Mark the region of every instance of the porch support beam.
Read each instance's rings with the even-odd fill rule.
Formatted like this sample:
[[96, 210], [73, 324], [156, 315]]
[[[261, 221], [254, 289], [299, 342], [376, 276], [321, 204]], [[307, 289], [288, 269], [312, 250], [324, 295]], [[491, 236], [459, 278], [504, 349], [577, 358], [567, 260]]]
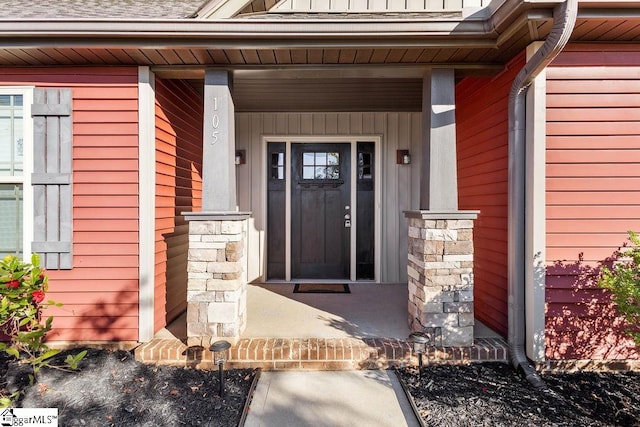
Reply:
[[458, 211], [458, 196], [455, 113], [455, 88], [454, 71], [450, 69], [431, 69], [425, 73], [423, 83], [423, 124], [420, 193], [420, 211], [405, 211], [408, 222], [408, 259], [407, 266], [409, 299], [408, 304], [409, 326], [412, 331], [426, 333], [432, 346], [472, 346], [474, 337], [474, 299], [473, 270], [474, 266], [473, 231], [474, 222], [479, 211]]
[[231, 94], [231, 75], [228, 71], [207, 69], [205, 72], [204, 103], [203, 150], [203, 169], [202, 173], [203, 183], [202, 208], [204, 212], [227, 212], [236, 211], [235, 133], [234, 112], [234, 106]]
[[203, 179], [202, 212], [182, 212], [189, 225], [189, 245], [187, 261], [187, 344], [207, 347], [210, 342], [222, 338], [236, 343], [246, 326], [247, 252], [246, 245], [250, 212], [238, 212], [236, 202], [235, 137], [234, 108], [231, 92], [231, 76], [228, 71], [207, 69], [205, 73], [202, 175]]
[[455, 82], [453, 69], [430, 69], [425, 72], [423, 83], [423, 114], [422, 118], [423, 130], [422, 139], [423, 145], [421, 167], [420, 200], [420, 209], [434, 211], [454, 211], [458, 210], [455, 110]]

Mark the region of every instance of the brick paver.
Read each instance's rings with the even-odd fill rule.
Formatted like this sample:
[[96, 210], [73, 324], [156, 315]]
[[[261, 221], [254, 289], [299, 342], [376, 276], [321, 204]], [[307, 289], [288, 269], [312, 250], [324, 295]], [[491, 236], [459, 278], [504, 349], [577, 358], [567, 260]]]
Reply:
[[[383, 369], [417, 364], [417, 356], [412, 350], [411, 344], [407, 340], [376, 338], [249, 338], [240, 340], [229, 350], [229, 359], [226, 363], [226, 367], [243, 368], [261, 368], [265, 370], [340, 370]], [[148, 363], [209, 368], [213, 367], [212, 355], [208, 348], [194, 346], [188, 347], [177, 339], [158, 339], [139, 346], [135, 350], [136, 360]], [[475, 361], [507, 361], [508, 351], [506, 342], [502, 339], [488, 338], [476, 338], [472, 347], [429, 347], [423, 357], [423, 364], [444, 363], [465, 363]]]

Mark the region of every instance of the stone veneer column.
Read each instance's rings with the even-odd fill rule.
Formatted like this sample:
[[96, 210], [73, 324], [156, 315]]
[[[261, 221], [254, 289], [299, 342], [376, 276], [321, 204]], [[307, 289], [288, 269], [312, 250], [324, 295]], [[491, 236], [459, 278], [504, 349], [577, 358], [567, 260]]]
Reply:
[[238, 340], [246, 325], [246, 300], [247, 296], [246, 253], [247, 220], [250, 215], [245, 213], [213, 214], [201, 213], [189, 213], [184, 215], [189, 223], [188, 275], [187, 294], [187, 345], [202, 345], [207, 348], [212, 340], [223, 338], [234, 343]]
[[409, 221], [408, 238], [408, 278], [409, 300], [408, 305], [410, 330], [431, 334], [433, 346], [473, 346], [474, 315], [473, 302], [473, 221], [477, 216], [477, 212], [473, 211], [441, 212], [427, 211], [404, 212]]

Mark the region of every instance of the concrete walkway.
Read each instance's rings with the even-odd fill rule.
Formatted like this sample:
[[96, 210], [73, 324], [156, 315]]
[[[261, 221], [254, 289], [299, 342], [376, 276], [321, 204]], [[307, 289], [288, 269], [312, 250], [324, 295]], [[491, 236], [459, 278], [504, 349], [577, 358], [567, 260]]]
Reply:
[[263, 372], [257, 385], [245, 424], [246, 427], [301, 427], [305, 426], [322, 427], [358, 426], [377, 427], [388, 427], [419, 426], [408, 401], [394, 373], [382, 370], [368, 371], [297, 371]]

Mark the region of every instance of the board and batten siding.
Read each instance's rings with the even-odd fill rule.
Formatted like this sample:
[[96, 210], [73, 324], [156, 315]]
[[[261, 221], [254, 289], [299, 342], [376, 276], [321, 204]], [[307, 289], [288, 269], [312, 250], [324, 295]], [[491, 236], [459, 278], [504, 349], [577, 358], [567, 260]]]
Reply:
[[[406, 282], [407, 241], [408, 237], [407, 224], [402, 211], [419, 208], [419, 160], [421, 156], [421, 113], [400, 113], [346, 112], [339, 113], [236, 113], [236, 148], [246, 150], [247, 164], [237, 166], [238, 200], [239, 210], [253, 212], [250, 222], [248, 241], [248, 278], [250, 282], [265, 279], [264, 262], [266, 243], [264, 190], [265, 170], [263, 164], [266, 160], [262, 138], [266, 136], [316, 136], [319, 143], [323, 136], [338, 136], [355, 137], [362, 136], [381, 136], [381, 170], [379, 176], [382, 180], [381, 209], [381, 282]], [[396, 165], [396, 149], [409, 149], [412, 157], [412, 165]]]
[[547, 72], [546, 205], [546, 335], [546, 358], [551, 359], [615, 359], [640, 357], [632, 342], [622, 331], [624, 323], [616, 313], [608, 294], [597, 287], [597, 274], [600, 266], [627, 238], [627, 230], [640, 230], [640, 48], [630, 45], [570, 45], [554, 62]]
[[155, 79], [156, 105], [156, 211], [155, 215], [156, 231], [155, 248], [154, 331], [158, 331], [186, 310], [188, 234], [188, 225], [181, 213], [200, 210], [202, 194], [202, 128], [203, 103], [202, 96], [195, 91], [192, 86], [182, 80], [167, 80]]
[[508, 189], [508, 96], [513, 79], [524, 63], [524, 55], [520, 55], [509, 63], [502, 73], [492, 78], [466, 78], [456, 86], [456, 116], [459, 208], [463, 210], [479, 210], [480, 214], [474, 225], [474, 308], [476, 317], [492, 329], [506, 337], [508, 324], [507, 315], [508, 298], [507, 271], [508, 223], [507, 219]]
[[479, 8], [487, 6], [491, 0], [370, 0], [286, 0], [276, 4], [270, 11], [283, 13], [282, 12], [316, 13], [321, 12], [428, 12], [461, 11], [465, 8]]
[[62, 68], [20, 68], [4, 69], [0, 77], [0, 85], [7, 86], [29, 85], [46, 88], [68, 88], [72, 89], [73, 144], [73, 268], [69, 270], [49, 270], [50, 285], [47, 297], [65, 305], [49, 309], [45, 314], [54, 316], [53, 329], [48, 336], [50, 340], [133, 341], [138, 339], [138, 79], [137, 68], [98, 67]]

